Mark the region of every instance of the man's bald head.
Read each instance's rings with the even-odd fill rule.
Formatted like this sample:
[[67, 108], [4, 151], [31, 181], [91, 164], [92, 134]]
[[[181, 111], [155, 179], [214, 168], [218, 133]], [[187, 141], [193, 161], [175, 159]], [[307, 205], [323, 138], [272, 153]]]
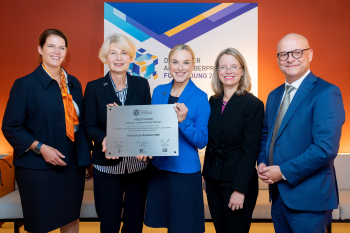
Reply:
[[[287, 82], [290, 84], [294, 82], [303, 76], [310, 68], [310, 63], [312, 59], [313, 55], [312, 49], [309, 49], [309, 43], [307, 39], [303, 36], [295, 33], [290, 33], [283, 37], [279, 42], [277, 46], [277, 53], [285, 54], [285, 58], [276, 58], [280, 69], [285, 76]], [[302, 54], [302, 57], [298, 56], [298, 54]]]
[[294, 33], [290, 33], [290, 34], [285, 35], [279, 42], [277, 46], [277, 52], [281, 52], [280, 47], [285, 44], [296, 43], [297, 43], [304, 47], [305, 48], [309, 48], [309, 43], [306, 37], [303, 36], [299, 34]]

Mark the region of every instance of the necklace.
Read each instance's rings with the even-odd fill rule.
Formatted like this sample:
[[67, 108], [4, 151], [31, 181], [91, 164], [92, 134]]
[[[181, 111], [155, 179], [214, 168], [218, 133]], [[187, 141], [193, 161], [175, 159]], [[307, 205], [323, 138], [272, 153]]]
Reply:
[[228, 104], [223, 101], [222, 104], [222, 105], [226, 106]]
[[172, 87], [171, 91], [176, 94], [172, 96], [177, 97], [179, 97], [182, 92], [184, 89], [183, 87], [181, 90], [177, 91], [174, 90], [174, 87]]

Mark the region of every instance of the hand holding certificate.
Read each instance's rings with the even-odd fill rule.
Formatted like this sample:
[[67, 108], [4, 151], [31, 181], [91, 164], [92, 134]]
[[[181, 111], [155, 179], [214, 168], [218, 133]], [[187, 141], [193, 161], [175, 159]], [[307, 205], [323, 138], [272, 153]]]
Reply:
[[133, 157], [141, 154], [149, 156], [178, 156], [179, 151], [178, 144], [178, 120], [177, 115], [174, 109], [174, 105], [166, 104], [162, 105], [146, 105], [124, 106], [107, 107], [107, 150], [106, 157]]

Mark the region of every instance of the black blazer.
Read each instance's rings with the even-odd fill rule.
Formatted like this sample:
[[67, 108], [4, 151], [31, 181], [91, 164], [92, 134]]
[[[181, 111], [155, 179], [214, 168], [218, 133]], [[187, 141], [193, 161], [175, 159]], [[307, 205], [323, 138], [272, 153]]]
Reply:
[[[118, 164], [123, 159], [113, 160], [107, 160], [104, 153], [102, 150], [102, 142], [106, 135], [107, 111], [106, 105], [114, 102], [121, 106], [121, 104], [115, 92], [108, 73], [107, 73], [105, 77], [92, 81], [87, 84], [84, 96], [84, 109], [86, 116], [85, 133], [94, 143], [92, 155], [92, 163], [99, 165], [109, 166]], [[124, 105], [142, 105], [151, 104], [150, 88], [147, 80], [138, 76], [132, 76], [127, 73], [127, 81], [128, 87], [126, 99]]]
[[[57, 82], [48, 75], [40, 64], [34, 72], [24, 77], [17, 79], [12, 87], [3, 119], [2, 126], [2, 130], [5, 137], [14, 149], [14, 165], [17, 166], [35, 169], [52, 169], [54, 165], [47, 163], [42, 156], [35, 154], [33, 150], [27, 150], [35, 140], [37, 140], [56, 149], [66, 156], [63, 160], [67, 164], [69, 164], [68, 147], [67, 142], [64, 107], [62, 99], [61, 91]], [[83, 132], [84, 125], [81, 119], [83, 119], [82, 102], [83, 98], [81, 84], [75, 77], [68, 75], [68, 87], [73, 98], [80, 110], [80, 123], [77, 138], [78, 145], [77, 152], [78, 166], [84, 166], [90, 164], [90, 153], [89, 142]]]
[[223, 95], [217, 99], [211, 97], [209, 101], [211, 108], [211, 113], [208, 124], [209, 136], [209, 140], [206, 151], [203, 171], [203, 175], [218, 181], [222, 180], [227, 181], [232, 181], [232, 186], [233, 190], [240, 192], [246, 195], [248, 193], [252, 180], [257, 178], [255, 166], [257, 157], [259, 153], [262, 128], [264, 113], [264, 106], [262, 102], [252, 94], [248, 93], [242, 96], [237, 96], [235, 93], [228, 102], [224, 110], [223, 114], [221, 114]]

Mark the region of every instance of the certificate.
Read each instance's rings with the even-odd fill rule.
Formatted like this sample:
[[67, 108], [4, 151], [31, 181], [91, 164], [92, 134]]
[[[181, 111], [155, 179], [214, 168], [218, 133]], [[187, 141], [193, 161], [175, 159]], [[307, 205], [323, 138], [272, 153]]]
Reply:
[[143, 154], [149, 156], [178, 156], [179, 154], [178, 119], [173, 104], [164, 104], [162, 105], [139, 105], [121, 106], [107, 107], [107, 150], [106, 157], [132, 157]]

